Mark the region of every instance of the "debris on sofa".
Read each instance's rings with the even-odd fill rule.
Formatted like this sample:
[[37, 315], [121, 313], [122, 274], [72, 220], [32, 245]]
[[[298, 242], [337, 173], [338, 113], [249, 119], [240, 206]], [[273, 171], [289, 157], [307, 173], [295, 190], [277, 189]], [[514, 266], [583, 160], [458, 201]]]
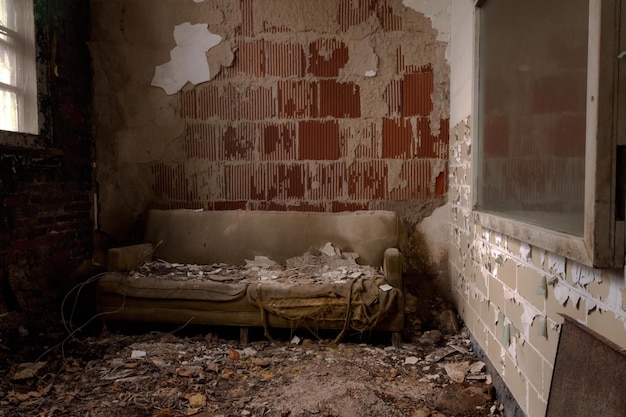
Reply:
[[321, 248], [288, 260], [282, 265], [265, 256], [255, 256], [253, 260], [246, 260], [246, 264], [241, 266], [220, 263], [216, 264], [206, 265], [171, 263], [161, 260], [148, 262], [131, 272], [133, 276], [151, 276], [180, 281], [194, 280], [236, 283], [247, 283], [259, 281], [272, 281], [293, 284], [337, 283], [359, 278], [375, 278], [384, 276], [382, 271], [378, 268], [367, 265], [359, 265], [356, 261], [358, 253], [342, 252], [331, 243], [327, 243]]

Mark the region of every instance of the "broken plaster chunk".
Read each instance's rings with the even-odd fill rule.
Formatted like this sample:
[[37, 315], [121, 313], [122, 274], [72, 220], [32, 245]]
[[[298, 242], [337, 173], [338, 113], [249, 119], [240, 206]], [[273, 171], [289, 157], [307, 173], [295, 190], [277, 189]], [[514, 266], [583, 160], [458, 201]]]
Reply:
[[481, 373], [484, 369], [486, 365], [485, 363], [481, 361], [478, 361], [476, 362], [470, 366], [469, 371], [472, 374], [477, 374]]
[[417, 357], [412, 356], [410, 357], [405, 358], [404, 364], [409, 365], [413, 365], [417, 364], [419, 360]]
[[320, 252], [330, 257], [333, 257], [337, 255], [337, 253], [338, 249], [337, 249], [329, 242], [327, 242], [321, 249], [320, 247]]
[[131, 353], [131, 359], [139, 359], [145, 357], [147, 353], [145, 351], [139, 350], [133, 350]]
[[393, 289], [393, 287], [391, 285], [387, 284], [383, 284], [379, 286], [379, 290], [380, 289], [385, 292], [387, 292]]
[[364, 76], [367, 77], [372, 77], [376, 76], [377, 72], [373, 70], [369, 70], [365, 72]]
[[259, 267], [264, 267], [273, 266], [277, 265], [277, 263], [269, 258], [265, 256], [256, 256], [255, 255], [254, 260], [250, 260], [246, 259], [245, 262], [246, 262], [246, 266]]
[[452, 381], [459, 383], [463, 382], [467, 373], [470, 368], [470, 361], [463, 361], [465, 362], [451, 363], [444, 364], [444, 368], [446, 373]]

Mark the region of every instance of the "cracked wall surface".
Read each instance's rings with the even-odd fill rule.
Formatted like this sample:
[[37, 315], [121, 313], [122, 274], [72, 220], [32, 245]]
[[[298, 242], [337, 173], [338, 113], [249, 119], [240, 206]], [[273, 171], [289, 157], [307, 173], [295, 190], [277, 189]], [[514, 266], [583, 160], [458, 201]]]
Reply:
[[[148, 208], [176, 208], [335, 211], [384, 208], [400, 212], [412, 235], [418, 223], [444, 202], [447, 186], [449, 119], [449, 65], [445, 58], [447, 45], [440, 13], [436, 25], [420, 11], [420, 4], [404, 5], [401, 0], [300, 0], [182, 1], [154, 0], [109, 1], [92, 0], [92, 49], [95, 70], [94, 99], [98, 201], [98, 226], [101, 238], [112, 244], [140, 238], [141, 220]], [[185, 84], [168, 96], [162, 88], [151, 86], [156, 68], [168, 70], [177, 57], [170, 54], [177, 46], [172, 30], [185, 24], [188, 29], [201, 25], [221, 40], [205, 51], [210, 81]], [[205, 70], [195, 77], [169, 79], [174, 87], [190, 78], [201, 80]], [[424, 251], [423, 245], [407, 244], [405, 253]], [[432, 4], [423, 10], [433, 14]], [[198, 57], [194, 48], [190, 61]], [[412, 269], [434, 269], [417, 265]]]
[[449, 255], [451, 285], [459, 312], [471, 332], [506, 384], [524, 413], [531, 417], [545, 416], [563, 313], [569, 316], [626, 349], [626, 312], [624, 299], [626, 284], [624, 270], [602, 270], [590, 268], [527, 243], [485, 228], [474, 222], [472, 214], [472, 146], [474, 139], [471, 86], [473, 73], [472, 52], [474, 1], [467, 0], [462, 2], [454, 2], [452, 9], [451, 50], [451, 101], [452, 123], [450, 139], [449, 208], [452, 234]]

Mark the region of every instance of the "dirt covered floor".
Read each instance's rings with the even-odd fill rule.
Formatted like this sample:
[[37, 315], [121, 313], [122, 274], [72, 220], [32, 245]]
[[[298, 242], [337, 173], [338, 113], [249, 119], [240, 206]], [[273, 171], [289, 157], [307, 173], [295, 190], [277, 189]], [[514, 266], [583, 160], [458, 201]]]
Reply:
[[421, 300], [410, 294], [407, 298], [407, 328], [401, 348], [392, 348], [388, 334], [349, 335], [339, 344], [332, 343], [334, 333], [313, 335], [305, 330], [272, 331], [274, 342], [265, 338], [261, 329], [251, 330], [249, 345], [241, 346], [237, 339], [237, 329], [184, 326], [180, 328], [160, 328], [133, 325], [105, 331], [99, 328], [84, 330], [69, 337], [61, 321], [50, 317], [43, 323], [30, 323], [17, 314], [0, 314], [0, 416], [195, 416], [199, 417], [220, 416], [334, 416], [341, 417], [364, 416], [417, 417], [498, 415], [502, 409], [494, 400], [490, 377], [472, 352], [467, 331], [459, 327], [446, 303], [432, 291], [427, 293], [419, 289]]

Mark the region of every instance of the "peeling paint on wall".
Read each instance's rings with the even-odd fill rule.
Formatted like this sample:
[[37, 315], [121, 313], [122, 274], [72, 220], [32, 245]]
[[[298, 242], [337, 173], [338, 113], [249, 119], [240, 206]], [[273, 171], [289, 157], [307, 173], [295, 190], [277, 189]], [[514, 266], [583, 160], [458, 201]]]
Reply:
[[173, 35], [177, 46], [170, 53], [171, 61], [155, 67], [155, 72], [151, 85], [163, 88], [167, 95], [171, 95], [177, 92], [188, 82], [195, 85], [208, 81], [212, 78], [206, 55], [207, 51], [221, 42], [222, 36], [213, 34], [208, 31], [208, 24], [200, 24], [192, 25], [188, 22], [175, 26]]

